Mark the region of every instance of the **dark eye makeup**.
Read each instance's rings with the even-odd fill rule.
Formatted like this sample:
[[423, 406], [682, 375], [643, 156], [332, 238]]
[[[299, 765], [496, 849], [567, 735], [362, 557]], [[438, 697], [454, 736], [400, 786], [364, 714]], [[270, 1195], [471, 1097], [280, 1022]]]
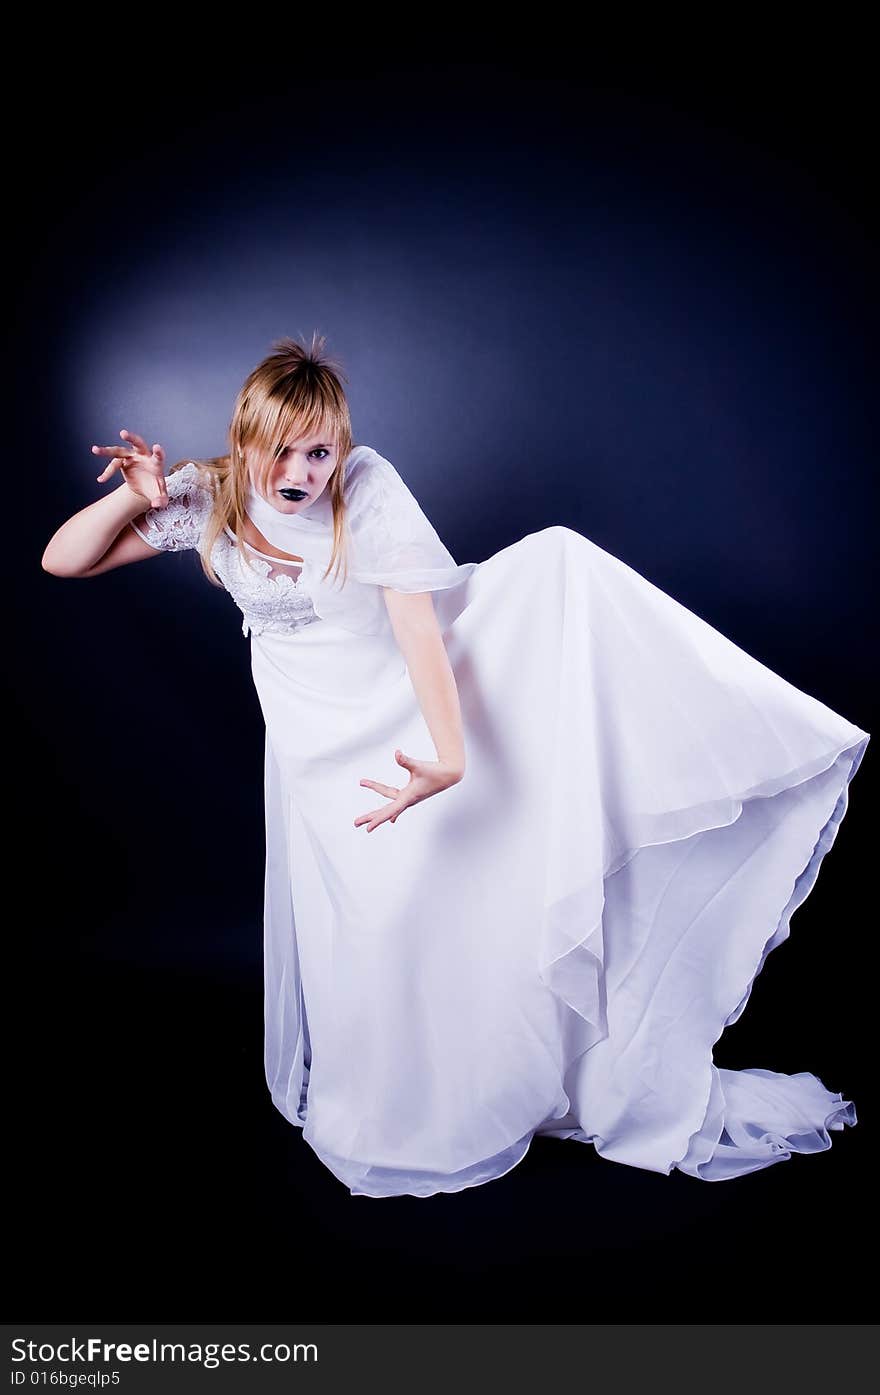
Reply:
[[[318, 463], [323, 463], [323, 460], [327, 458], [332, 447], [319, 446], [312, 449], [309, 453], [310, 457], [320, 451], [325, 452]], [[290, 447], [284, 446], [277, 452], [277, 458], [280, 458], [289, 452]]]

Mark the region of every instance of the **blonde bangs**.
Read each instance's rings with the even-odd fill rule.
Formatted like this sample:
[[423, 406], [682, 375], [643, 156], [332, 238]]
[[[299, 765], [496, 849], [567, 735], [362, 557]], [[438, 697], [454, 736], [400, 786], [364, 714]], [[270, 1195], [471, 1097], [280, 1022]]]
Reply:
[[329, 404], [321, 398], [313, 395], [306, 401], [302, 401], [301, 385], [297, 384], [287, 400], [279, 404], [277, 413], [267, 413], [263, 430], [255, 436], [248, 448], [248, 454], [254, 457], [255, 474], [259, 482], [259, 489], [265, 496], [272, 471], [284, 446], [298, 440], [314, 437], [334, 443], [338, 451], [337, 466], [341, 465], [350, 448], [345, 449], [345, 440], [348, 427], [347, 413], [340, 412], [335, 404]]

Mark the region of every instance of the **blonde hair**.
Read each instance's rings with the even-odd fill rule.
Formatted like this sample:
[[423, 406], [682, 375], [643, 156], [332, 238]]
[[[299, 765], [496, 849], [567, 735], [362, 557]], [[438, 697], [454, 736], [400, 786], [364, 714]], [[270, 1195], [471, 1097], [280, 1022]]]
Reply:
[[252, 565], [243, 541], [247, 495], [250, 484], [245, 453], [255, 464], [254, 473], [263, 492], [282, 446], [292, 437], [316, 435], [336, 443], [337, 464], [326, 485], [333, 508], [333, 546], [324, 579], [336, 562], [336, 576], [343, 561], [346, 580], [348, 569], [345, 541], [344, 464], [352, 448], [350, 413], [341, 381], [345, 376], [340, 366], [323, 353], [325, 338], [314, 331], [310, 348], [287, 336], [273, 342], [274, 351], [252, 370], [238, 393], [229, 427], [229, 454], [202, 460], [185, 459], [176, 463], [168, 473], [174, 473], [192, 461], [208, 479], [215, 496], [212, 511], [200, 539], [199, 552], [203, 569], [210, 582], [222, 586], [210, 561], [214, 545], [225, 525], [234, 533], [240, 554]]

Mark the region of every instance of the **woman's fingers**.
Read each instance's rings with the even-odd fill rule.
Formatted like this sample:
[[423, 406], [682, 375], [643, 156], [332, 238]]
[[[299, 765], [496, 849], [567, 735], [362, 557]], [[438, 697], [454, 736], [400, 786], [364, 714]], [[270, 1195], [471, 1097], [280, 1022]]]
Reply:
[[96, 478], [98, 483], [108, 479], [124, 465], [132, 462], [136, 457], [134, 452], [130, 455], [121, 455], [119, 445], [104, 446], [92, 445], [92, 454], [103, 455], [111, 454], [113, 458], [108, 462], [104, 469]]
[[363, 786], [367, 786], [390, 798], [394, 798], [400, 794], [399, 788], [377, 782], [367, 779], [362, 779], [359, 783]]
[[168, 501], [164, 481], [164, 471], [165, 451], [159, 442], [150, 447], [138, 433], [123, 429], [119, 433], [123, 440], [123, 445], [104, 446], [92, 445], [92, 454], [113, 456], [102, 472], [97, 477], [98, 482], [104, 482], [120, 470], [126, 480], [130, 479], [125, 473], [125, 466], [141, 469], [158, 479], [157, 491], [151, 501], [162, 505]]
[[[392, 803], [379, 810], [375, 810], [359, 815], [353, 823], [356, 828], [366, 824], [368, 833], [383, 822], [390, 818], [392, 823], [401, 810], [399, 804]], [[401, 791], [397, 788], [380, 782], [367, 779], [363, 779], [359, 782], [361, 786], [368, 787], [385, 796], [392, 801], [400, 799]]]
[[164, 508], [167, 503], [167, 492], [162, 484], [160, 484], [155, 494], [151, 495], [148, 500], [150, 507], [155, 507]]
[[121, 467], [122, 462], [119, 458], [115, 458], [110, 461], [102, 472], [97, 476], [97, 480], [101, 481], [113, 474], [117, 469]]
[[136, 450], [145, 455], [149, 456], [153, 453], [147, 446], [143, 438], [136, 433], [124, 429], [120, 431], [120, 436], [133, 444]]
[[152, 447], [148, 446], [143, 437], [133, 432], [123, 430], [119, 432], [124, 444], [121, 448], [118, 444], [105, 446], [92, 445], [91, 449], [94, 454], [108, 454], [115, 455], [123, 459], [129, 459], [142, 455], [148, 459], [155, 456], [160, 462], [164, 462], [165, 454], [164, 449], [160, 443], [154, 443]]
[[383, 809], [375, 810], [370, 813], [359, 816], [355, 821], [355, 828], [367, 823], [367, 832], [372, 831], [382, 823], [389, 820], [393, 822], [402, 808], [392, 805], [388, 805]]
[[368, 787], [385, 796], [390, 800], [395, 802], [385, 806], [380, 810], [375, 810], [361, 815], [355, 819], [355, 828], [367, 823], [367, 832], [371, 831], [382, 822], [389, 820], [393, 823], [407, 805], [403, 800], [401, 788], [368, 779], [362, 779], [359, 785]]
[[355, 819], [354, 826], [359, 827], [367, 823], [369, 832], [380, 823], [389, 819], [393, 822], [402, 810], [406, 806], [400, 791], [388, 786], [381, 786], [378, 782], [366, 781], [361, 781], [361, 784], [368, 784], [377, 788], [379, 793], [385, 793], [392, 802], [378, 809], [363, 813]]

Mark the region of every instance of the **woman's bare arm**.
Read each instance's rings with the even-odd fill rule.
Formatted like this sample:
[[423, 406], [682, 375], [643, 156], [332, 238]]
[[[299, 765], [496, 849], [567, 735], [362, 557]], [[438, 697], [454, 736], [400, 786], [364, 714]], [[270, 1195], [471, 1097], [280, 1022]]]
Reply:
[[404, 657], [411, 680], [440, 761], [448, 763], [463, 775], [465, 767], [465, 753], [461, 710], [456, 682], [438, 623], [431, 592], [405, 593], [383, 586], [386, 605], [397, 643]]
[[159, 551], [140, 538], [127, 524], [146, 511], [149, 506], [143, 497], [123, 482], [118, 488], [73, 515], [52, 536], [43, 554], [42, 566], [45, 571], [60, 577], [87, 577], [129, 563], [160, 555]]

